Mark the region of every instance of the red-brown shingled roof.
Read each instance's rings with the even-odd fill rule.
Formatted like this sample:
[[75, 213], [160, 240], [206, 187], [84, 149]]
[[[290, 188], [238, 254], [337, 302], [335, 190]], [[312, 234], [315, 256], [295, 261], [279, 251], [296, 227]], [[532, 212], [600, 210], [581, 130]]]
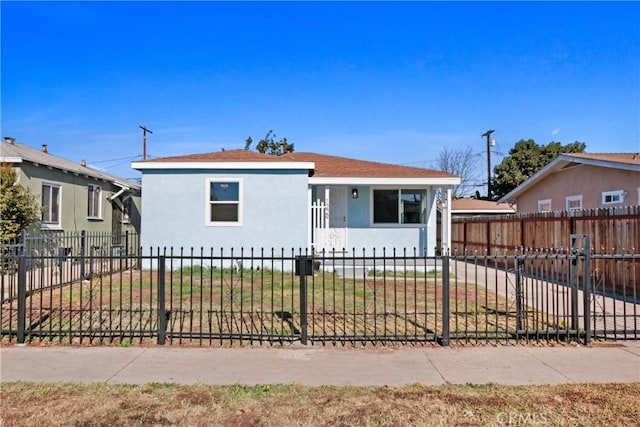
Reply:
[[204, 153], [176, 156], [157, 158], [146, 161], [148, 162], [252, 162], [261, 161], [268, 162], [289, 161], [277, 156], [264, 154], [253, 151], [234, 149], [236, 150], [230, 150], [215, 152]]
[[566, 153], [565, 155], [567, 156], [586, 159], [598, 160], [615, 162], [633, 164], [640, 164], [640, 153]]
[[368, 161], [359, 160], [335, 156], [325, 155], [314, 153], [295, 152], [284, 155], [285, 158], [297, 161], [314, 162], [316, 167], [314, 177], [354, 177], [387, 178], [434, 178], [439, 177], [448, 178], [455, 177], [455, 175], [435, 170], [397, 165]]
[[314, 177], [360, 177], [383, 178], [451, 178], [455, 175], [435, 170], [353, 159], [314, 153], [296, 152], [286, 154], [282, 156], [268, 155], [252, 151], [238, 150], [225, 151], [158, 158], [153, 159], [146, 162], [282, 162], [311, 162], [315, 163]]

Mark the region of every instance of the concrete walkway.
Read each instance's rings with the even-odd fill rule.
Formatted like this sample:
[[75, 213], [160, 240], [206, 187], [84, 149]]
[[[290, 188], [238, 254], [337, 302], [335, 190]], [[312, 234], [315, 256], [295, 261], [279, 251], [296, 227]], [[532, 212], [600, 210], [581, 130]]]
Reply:
[[233, 348], [228, 349], [152, 347], [57, 347], [7, 346], [0, 348], [0, 380], [4, 382], [67, 383], [143, 384], [152, 382], [161, 383], [230, 385], [283, 384], [354, 386], [399, 386], [419, 383], [424, 385], [473, 384], [535, 385], [569, 383], [623, 383], [640, 382], [640, 342], [635, 341], [591, 347], [576, 346], [542, 347], [508, 346], [461, 348], [411, 347], [394, 348], [283, 347]]

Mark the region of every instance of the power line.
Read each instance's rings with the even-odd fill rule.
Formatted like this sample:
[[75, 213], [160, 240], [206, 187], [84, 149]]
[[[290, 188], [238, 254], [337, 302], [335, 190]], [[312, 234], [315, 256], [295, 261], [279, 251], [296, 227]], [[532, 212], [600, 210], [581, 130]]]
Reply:
[[95, 161], [88, 161], [89, 164], [98, 164], [111, 162], [116, 161], [129, 160], [133, 160], [142, 156], [140, 155], [135, 155], [137, 156], [133, 156], [118, 158], [105, 160]]

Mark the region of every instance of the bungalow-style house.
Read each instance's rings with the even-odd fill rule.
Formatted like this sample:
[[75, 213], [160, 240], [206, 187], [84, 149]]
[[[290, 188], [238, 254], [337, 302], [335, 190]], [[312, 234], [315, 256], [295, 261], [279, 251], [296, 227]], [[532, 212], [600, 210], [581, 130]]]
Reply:
[[517, 203], [518, 213], [556, 211], [568, 211], [586, 209], [622, 207], [640, 205], [640, 153], [571, 153], [561, 155], [499, 200], [498, 202]]
[[[355, 248], [356, 253], [397, 249], [406, 249], [408, 254], [433, 255], [436, 244], [436, 192], [441, 191], [444, 197], [451, 198], [451, 186], [459, 184], [459, 178], [445, 172], [311, 153], [290, 153], [278, 156], [242, 150], [225, 151], [161, 158], [133, 163], [132, 167], [142, 172], [144, 189], [141, 240], [143, 248], [166, 247], [240, 249], [288, 250], [333, 251], [349, 253]], [[450, 242], [449, 227], [443, 227], [443, 242]], [[450, 220], [449, 210], [445, 209], [444, 214], [448, 225]]]
[[16, 143], [14, 138], [6, 137], [0, 144], [0, 162], [3, 166], [9, 165], [17, 172], [18, 183], [35, 195], [42, 208], [41, 222], [37, 225], [42, 230], [71, 233], [83, 231], [112, 233], [118, 235], [128, 230], [138, 233], [140, 225], [140, 204], [141, 186], [127, 180], [87, 166], [84, 160], [79, 163], [51, 154], [46, 144], [39, 149]]

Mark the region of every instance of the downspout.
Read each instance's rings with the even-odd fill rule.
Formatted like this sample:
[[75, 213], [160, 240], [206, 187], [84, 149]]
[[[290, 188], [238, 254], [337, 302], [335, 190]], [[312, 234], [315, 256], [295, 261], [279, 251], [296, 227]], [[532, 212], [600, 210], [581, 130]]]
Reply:
[[121, 184], [117, 182], [114, 182], [115, 185], [121, 188], [120, 190], [111, 196], [110, 195], [110, 200], [112, 201], [119, 197], [124, 193], [127, 191], [131, 190], [130, 189], [128, 186]]
[[122, 209], [122, 202], [118, 200], [116, 200], [126, 192], [131, 190], [128, 186], [115, 182], [113, 183], [117, 186], [120, 187], [120, 190], [109, 197], [110, 202], [115, 202], [120, 205], [118, 206]]

